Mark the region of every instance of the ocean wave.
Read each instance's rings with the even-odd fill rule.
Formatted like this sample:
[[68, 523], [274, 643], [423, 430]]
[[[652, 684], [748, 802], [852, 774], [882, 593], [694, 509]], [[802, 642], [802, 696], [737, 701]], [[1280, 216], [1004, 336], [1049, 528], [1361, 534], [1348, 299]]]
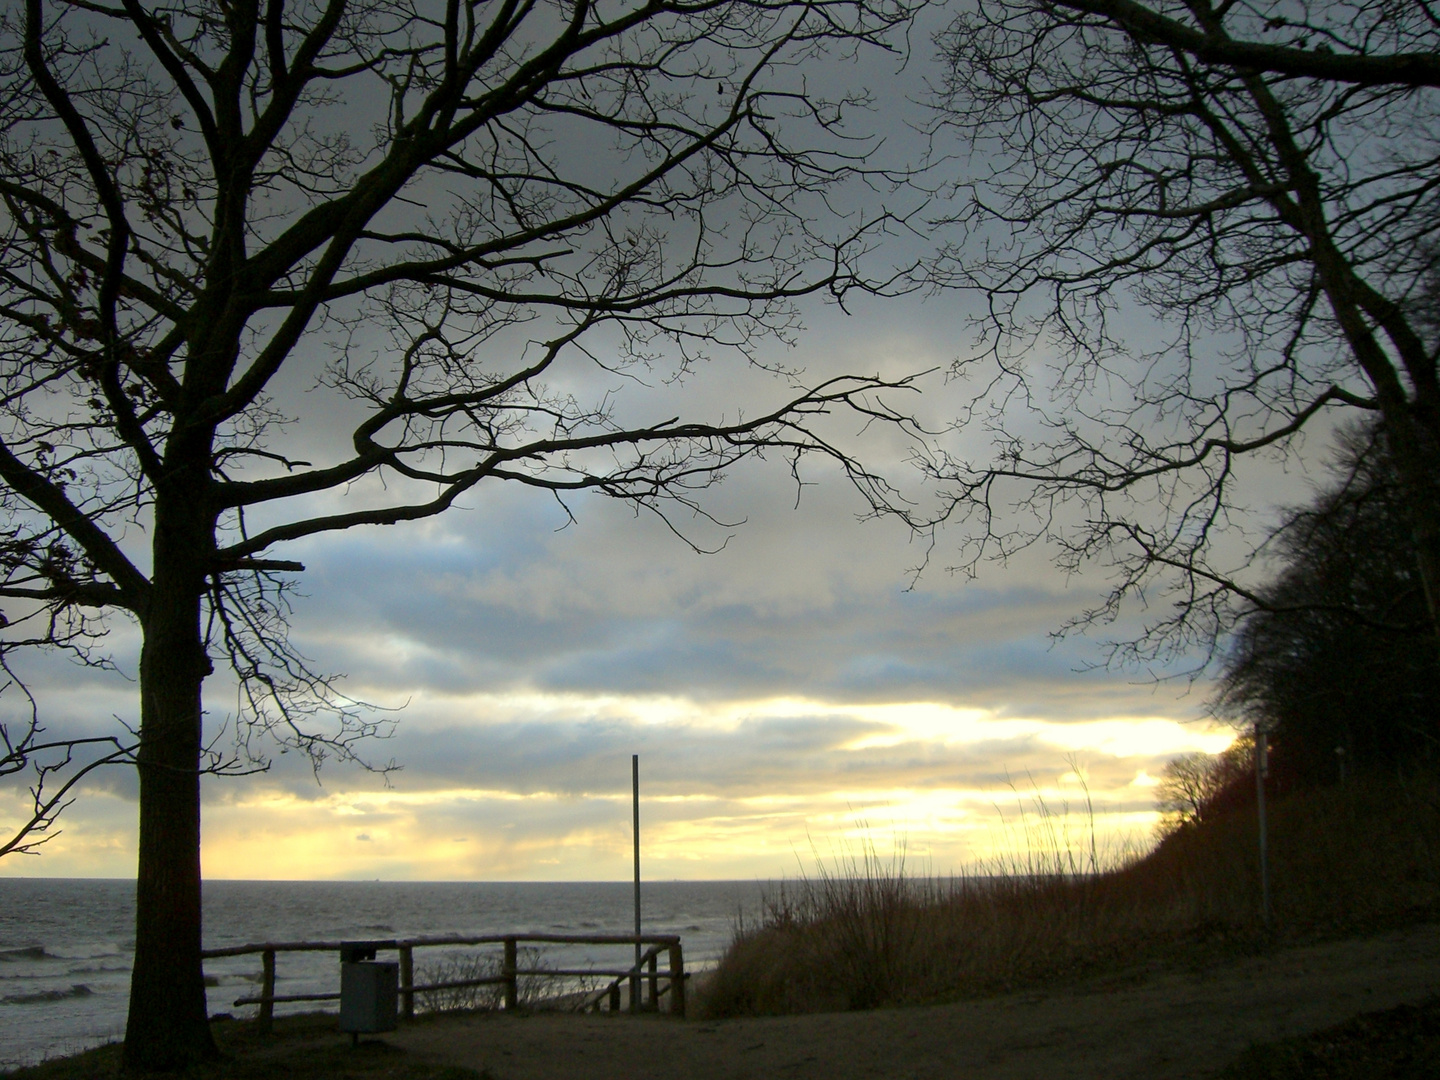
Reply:
[[74, 984], [67, 990], [48, 990], [0, 997], [0, 1005], [21, 1005], [51, 1002], [69, 999], [91, 997], [94, 992], [86, 984]]
[[0, 950], [0, 963], [21, 963], [47, 961], [61, 961], [73, 964], [88, 963], [103, 965], [106, 960], [124, 960], [124, 953], [112, 943], [83, 943], [56, 945], [36, 945]]
[[13, 949], [0, 950], [0, 962], [13, 962], [30, 961], [59, 958], [45, 950], [43, 946], [32, 946]]

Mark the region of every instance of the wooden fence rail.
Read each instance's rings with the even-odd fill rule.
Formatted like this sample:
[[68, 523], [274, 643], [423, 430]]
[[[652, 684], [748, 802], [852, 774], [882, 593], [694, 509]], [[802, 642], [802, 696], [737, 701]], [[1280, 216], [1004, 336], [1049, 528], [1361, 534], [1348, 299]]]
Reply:
[[[606, 1003], [612, 1012], [620, 1009], [620, 984], [636, 978], [642, 990], [630, 998], [630, 1011], [658, 1011], [661, 997], [670, 996], [670, 1014], [682, 1018], [686, 1012], [685, 975], [681, 942], [678, 935], [609, 935], [503, 934], [497, 935], [431, 937], [364, 941], [365, 947], [399, 953], [399, 1003], [401, 1016], [414, 1017], [415, 994], [492, 985], [502, 986], [504, 1006], [508, 1011], [518, 1008], [520, 978], [612, 978], [608, 985], [583, 997], [577, 1006], [580, 1011], [598, 1010]], [[258, 954], [262, 957], [261, 993], [235, 1000], [234, 1006], [259, 1005], [257, 1022], [263, 1030], [272, 1026], [275, 1003], [336, 1001], [340, 993], [276, 995], [276, 955], [287, 952], [337, 951], [349, 941], [300, 941], [263, 943], [202, 950], [202, 959]], [[623, 968], [550, 969], [518, 967], [518, 949], [521, 944], [648, 945], [638, 964]], [[414, 949], [500, 944], [503, 950], [499, 975], [416, 985], [414, 981]], [[659, 971], [658, 957], [663, 952], [668, 954], [669, 971]]]

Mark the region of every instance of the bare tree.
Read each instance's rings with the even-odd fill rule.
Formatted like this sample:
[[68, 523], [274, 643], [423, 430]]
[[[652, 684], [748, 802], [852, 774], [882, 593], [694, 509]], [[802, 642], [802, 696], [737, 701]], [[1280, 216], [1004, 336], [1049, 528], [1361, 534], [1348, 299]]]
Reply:
[[[810, 92], [801, 65], [885, 41], [908, 14], [899, 0], [622, 0], [618, 3], [451, 0], [248, 0], [216, 5], [179, 0], [27, 0], [0, 13], [0, 496], [8, 658], [37, 646], [100, 665], [111, 620], [129, 620], [141, 632], [139, 730], [92, 744], [46, 733], [37, 713], [9, 724], [2, 772], [35, 775], [35, 809], [8, 850], [38, 843], [84, 771], [104, 762], [134, 762], [141, 792], [135, 960], [124, 1057], [129, 1068], [168, 1068], [212, 1056], [200, 962], [200, 774], [264, 766], [257, 732], [321, 758], [347, 755], [380, 725], [287, 646], [288, 585], [303, 566], [276, 553], [289, 541], [358, 526], [399, 524], [439, 513], [481, 484], [506, 480], [558, 494], [594, 490], [658, 513], [690, 507], [722, 469], [762, 452], [838, 460], [861, 487], [875, 483], [816, 423], [839, 409], [891, 420], [880, 379], [839, 378], [811, 387], [783, 380], [776, 401], [705, 418], [625, 413], [612, 392], [631, 379], [677, 379], [699, 360], [795, 330], [797, 297], [872, 286], [856, 268], [886, 216], [837, 217], [825, 200], [839, 183], [874, 179], [846, 126], [863, 97], [825, 100]], [[221, 661], [241, 686], [237, 747], [215, 749], [202, 741], [202, 686]]]
[[1435, 138], [1440, 19], [1420, 0], [1331, 3], [1136, 3], [1129, 0], [1004, 0], [967, 9], [941, 38], [947, 63], [934, 132], [940, 150], [957, 134], [980, 171], [952, 186], [954, 244], [932, 267], [932, 284], [978, 290], [988, 297], [979, 355], [962, 358], [956, 373], [981, 381], [969, 418], [987, 420], [995, 435], [994, 455], [937, 451], [926, 464], [943, 489], [943, 506], [917, 524], [966, 523], [963, 566], [1048, 538], [1068, 570], [1099, 560], [1114, 573], [1107, 599], [1075, 622], [1114, 621], [1128, 599], [1145, 605], [1148, 622], [1112, 646], [1114, 660], [1146, 663], [1214, 649], [1235, 620], [1259, 606], [1253, 545], [1243, 534], [1247, 497], [1240, 480], [1247, 458], [1286, 462], [1312, 431], [1326, 437], [1343, 415], [1379, 417], [1393, 452], [1432, 626], [1440, 624], [1440, 377], [1415, 304], [1435, 266], [1440, 147]]
[[1211, 756], [1202, 752], [1194, 752], [1182, 755], [1167, 762], [1156, 790], [1156, 807], [1162, 816], [1157, 829], [1161, 835], [1167, 835], [1191, 824], [1198, 824], [1202, 819], [1203, 809], [1209, 790], [1208, 780], [1210, 771]]
[[1155, 791], [1157, 810], [1162, 814], [1156, 830], [1163, 837], [1192, 825], [1199, 825], [1213, 819], [1236, 802], [1242, 801], [1246, 790], [1245, 783], [1253, 772], [1254, 739], [1243, 735], [1224, 751], [1214, 755], [1201, 752], [1187, 753], [1167, 762]]

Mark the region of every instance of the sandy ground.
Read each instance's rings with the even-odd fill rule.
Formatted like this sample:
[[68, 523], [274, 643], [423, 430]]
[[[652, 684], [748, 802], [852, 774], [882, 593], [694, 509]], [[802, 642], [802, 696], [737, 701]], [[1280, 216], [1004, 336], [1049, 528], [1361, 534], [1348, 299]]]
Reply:
[[1369, 938], [1290, 949], [1190, 972], [1158, 972], [949, 1005], [855, 1013], [708, 1021], [679, 1021], [660, 1016], [491, 1015], [426, 1021], [385, 1037], [419, 1057], [486, 1069], [493, 1080], [586, 1080], [593, 1078], [724, 1080], [759, 1077], [834, 1080], [935, 1078], [1001, 1080], [1116, 1080], [1205, 1077], [1225, 1066], [1250, 1044], [1311, 1032], [1364, 1012], [1422, 1000], [1440, 992], [1440, 925], [1424, 925]]

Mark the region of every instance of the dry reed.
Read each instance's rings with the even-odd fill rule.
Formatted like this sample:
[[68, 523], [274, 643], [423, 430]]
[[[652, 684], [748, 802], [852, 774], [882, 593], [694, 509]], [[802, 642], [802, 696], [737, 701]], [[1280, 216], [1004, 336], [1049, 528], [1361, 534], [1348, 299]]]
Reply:
[[1432, 777], [1358, 779], [1347, 786], [1295, 795], [1272, 804], [1270, 817], [1273, 924], [1261, 927], [1255, 811], [1238, 811], [1202, 826], [1181, 829], [1146, 854], [1098, 851], [1091, 818], [1076, 832], [1073, 815], [1038, 804], [1014, 828], [1022, 842], [1011, 855], [976, 873], [941, 880], [907, 873], [903, 855], [882, 859], [872, 845], [832, 861], [769, 895], [756, 921], [737, 926], [732, 944], [700, 994], [700, 1008], [711, 1016], [850, 1009], [951, 999], [1149, 963], [1257, 948], [1272, 940], [1293, 941], [1369, 930], [1440, 913], [1440, 784]]

